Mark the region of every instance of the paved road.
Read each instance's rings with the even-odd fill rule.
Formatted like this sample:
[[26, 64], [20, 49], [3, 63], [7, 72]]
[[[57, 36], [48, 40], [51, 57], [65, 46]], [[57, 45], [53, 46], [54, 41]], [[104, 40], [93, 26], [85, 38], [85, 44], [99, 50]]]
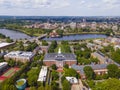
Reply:
[[75, 85], [72, 85], [72, 86], [71, 90], [89, 90], [84, 86], [83, 86], [82, 82], [79, 78], [79, 83]]
[[59, 72], [59, 86], [61, 90], [62, 90], [62, 85], [61, 80], [62, 74], [63, 73]]

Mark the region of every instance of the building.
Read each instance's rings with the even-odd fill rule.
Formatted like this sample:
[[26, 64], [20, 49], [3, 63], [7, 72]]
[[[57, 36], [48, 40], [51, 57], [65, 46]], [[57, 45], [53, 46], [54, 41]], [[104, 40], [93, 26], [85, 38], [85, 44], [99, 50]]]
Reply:
[[111, 61], [110, 58], [106, 57], [104, 54], [99, 51], [97, 52], [95, 52], [90, 55], [94, 58], [97, 58], [99, 60], [100, 64], [109, 64], [113, 63], [112, 59]]
[[70, 66], [77, 63], [77, 61], [75, 55], [70, 53], [61, 53], [61, 50], [60, 47], [58, 53], [47, 53], [45, 56], [43, 61], [45, 65], [49, 66], [53, 66], [51, 65], [56, 64], [57, 67], [62, 67], [66, 64], [68, 64]]
[[78, 84], [78, 81], [76, 77], [66, 77], [67, 80], [72, 84]]
[[6, 62], [1, 62], [0, 65], [0, 76], [8, 67], [8, 63]]
[[94, 65], [86, 65], [82, 66], [76, 65], [72, 65], [72, 68], [76, 70], [80, 75], [82, 79], [85, 79], [86, 77], [84, 72], [84, 68], [85, 66], [89, 66], [93, 68], [91, 69], [93, 69], [95, 74], [100, 75], [102, 75], [106, 73], [107, 74], [108, 73], [107, 70], [108, 72], [107, 68], [107, 64], [98, 64]]
[[5, 55], [4, 54], [4, 59], [7, 60], [8, 60], [12, 59], [16, 61], [20, 61], [24, 63], [27, 62], [31, 61], [33, 58], [35, 54], [31, 52], [27, 52], [19, 51], [13, 51], [9, 53]]
[[13, 43], [1, 42], [0, 43], [0, 49], [4, 49], [15, 44], [13, 41]]
[[39, 76], [37, 81], [42, 81], [40, 82], [46, 81], [47, 73], [48, 71], [47, 66], [42, 66], [41, 70], [39, 74]]

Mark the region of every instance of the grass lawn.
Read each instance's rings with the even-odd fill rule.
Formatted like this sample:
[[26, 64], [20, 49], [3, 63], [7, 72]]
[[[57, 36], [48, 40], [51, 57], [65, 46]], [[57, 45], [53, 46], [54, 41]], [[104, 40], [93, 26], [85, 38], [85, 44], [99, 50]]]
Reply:
[[61, 45], [57, 45], [59, 46], [55, 49], [55, 53], [58, 53], [59, 48], [61, 48], [61, 53], [70, 53], [69, 50], [69, 46], [68, 45], [64, 45], [66, 46], [59, 44]]
[[3, 76], [8, 77], [16, 70], [13, 68], [12, 68], [9, 70], [4, 74], [3, 75]]
[[61, 48], [61, 52], [64, 53], [65, 53], [65, 49], [64, 49], [63, 45], [58, 45], [58, 46], [55, 50], [56, 53], [58, 53], [59, 48]]

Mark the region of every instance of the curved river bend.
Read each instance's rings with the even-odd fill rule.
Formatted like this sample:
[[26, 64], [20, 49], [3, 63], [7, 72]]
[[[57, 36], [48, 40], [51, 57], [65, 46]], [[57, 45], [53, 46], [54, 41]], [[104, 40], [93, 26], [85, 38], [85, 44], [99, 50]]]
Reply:
[[31, 37], [26, 34], [23, 33], [18, 31], [6, 29], [0, 29], [0, 33], [6, 36], [7, 37], [9, 37], [14, 40], [25, 39], [30, 39]]

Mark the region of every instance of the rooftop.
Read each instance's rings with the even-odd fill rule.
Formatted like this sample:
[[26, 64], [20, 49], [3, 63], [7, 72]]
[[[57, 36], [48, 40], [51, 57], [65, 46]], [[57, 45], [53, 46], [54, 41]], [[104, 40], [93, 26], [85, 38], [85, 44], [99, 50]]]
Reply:
[[7, 46], [13, 43], [0, 42], [0, 48]]
[[0, 69], [1, 69], [7, 65], [9, 64], [6, 62], [1, 62], [0, 65]]
[[45, 56], [44, 61], [48, 61], [49, 59], [49, 61], [54, 60], [72, 60], [70, 61], [75, 60], [76, 60], [75, 55], [70, 53], [59, 53], [61, 54], [55, 53], [47, 53]]
[[78, 83], [78, 81], [76, 77], [66, 77], [67, 80], [72, 84]]
[[45, 81], [46, 80], [47, 72], [47, 66], [42, 66], [42, 68], [39, 74], [38, 81]]
[[17, 57], [23, 57], [30, 58], [34, 56], [34, 53], [30, 52], [18, 51], [13, 51], [9, 53], [4, 56]]
[[90, 65], [79, 66], [74, 64], [73, 66], [72, 64], [72, 68], [78, 71], [80, 71], [81, 74], [84, 74], [84, 68], [85, 66], [89, 66], [92, 67], [93, 71], [94, 70], [106, 69], [107, 68], [107, 64], [102, 64]]

